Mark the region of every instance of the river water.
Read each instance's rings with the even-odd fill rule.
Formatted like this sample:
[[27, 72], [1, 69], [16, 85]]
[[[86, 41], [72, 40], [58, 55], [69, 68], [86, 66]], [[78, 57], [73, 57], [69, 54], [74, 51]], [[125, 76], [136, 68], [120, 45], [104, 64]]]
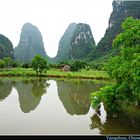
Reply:
[[104, 86], [105, 86], [105, 82], [103, 81], [83, 80], [61, 79], [32, 78], [9, 78], [4, 78], [0, 78], [0, 134], [15, 134], [52, 135], [64, 135], [69, 134], [83, 135], [88, 134], [92, 135], [111, 134], [140, 134], [140, 120], [136, 121], [132, 118], [130, 119], [123, 116], [113, 118], [108, 114], [106, 113], [102, 102], [101, 105], [100, 113], [96, 113], [96, 111], [91, 107], [90, 94], [95, 91]]

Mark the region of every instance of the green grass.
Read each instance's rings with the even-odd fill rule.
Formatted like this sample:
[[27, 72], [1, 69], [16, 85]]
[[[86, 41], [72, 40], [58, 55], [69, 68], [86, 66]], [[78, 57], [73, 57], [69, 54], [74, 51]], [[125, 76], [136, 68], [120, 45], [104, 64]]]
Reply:
[[79, 72], [64, 72], [58, 69], [55, 69], [47, 70], [46, 74], [44, 71], [41, 75], [37, 75], [35, 71], [33, 69], [29, 68], [30, 69], [22, 68], [10, 68], [8, 69], [0, 69], [0, 76], [37, 76], [52, 77], [68, 78], [73, 78], [94, 79], [109, 79], [109, 75], [104, 71], [87, 70], [82, 70]]
[[30, 68], [31, 69], [19, 68], [8, 68], [4, 69], [0, 69], [0, 75], [3, 76], [7, 75], [8, 76], [21, 76], [32, 75], [36, 75], [35, 71], [34, 70]]

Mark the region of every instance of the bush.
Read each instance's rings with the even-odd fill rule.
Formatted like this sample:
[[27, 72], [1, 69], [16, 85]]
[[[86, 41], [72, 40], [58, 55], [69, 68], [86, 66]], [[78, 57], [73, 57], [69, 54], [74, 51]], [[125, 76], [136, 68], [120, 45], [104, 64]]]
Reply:
[[22, 66], [22, 68], [30, 68], [31, 66], [31, 64], [29, 63], [23, 63]]
[[85, 69], [87, 65], [88, 67], [88, 65], [86, 62], [82, 61], [76, 61], [72, 63], [71, 66], [71, 71], [80, 71], [81, 69]]

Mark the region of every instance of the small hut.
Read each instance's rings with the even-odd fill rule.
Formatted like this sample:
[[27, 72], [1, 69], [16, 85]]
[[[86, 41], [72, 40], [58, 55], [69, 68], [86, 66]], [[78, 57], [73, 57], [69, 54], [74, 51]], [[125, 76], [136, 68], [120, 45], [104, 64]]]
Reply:
[[66, 72], [70, 71], [70, 65], [68, 64], [64, 64], [62, 65], [61, 66], [61, 71]]

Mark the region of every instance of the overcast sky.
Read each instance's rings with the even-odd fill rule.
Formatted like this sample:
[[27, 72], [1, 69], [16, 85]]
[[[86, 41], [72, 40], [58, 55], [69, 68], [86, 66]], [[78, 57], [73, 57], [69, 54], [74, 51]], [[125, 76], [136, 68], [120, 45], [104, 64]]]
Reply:
[[0, 0], [0, 34], [2, 34], [8, 37], [12, 42], [14, 46], [15, 47], [16, 47], [19, 41], [21, 30], [22, 27], [24, 23], [28, 22], [38, 27], [42, 34], [43, 38], [44, 45], [47, 53], [50, 57], [54, 57], [56, 55], [58, 47], [58, 44], [61, 37], [70, 23], [74, 22], [79, 23], [86, 23], [90, 25], [93, 35], [94, 38], [96, 43], [102, 38], [108, 25], [109, 17], [112, 11], [112, 1], [114, 0]]

